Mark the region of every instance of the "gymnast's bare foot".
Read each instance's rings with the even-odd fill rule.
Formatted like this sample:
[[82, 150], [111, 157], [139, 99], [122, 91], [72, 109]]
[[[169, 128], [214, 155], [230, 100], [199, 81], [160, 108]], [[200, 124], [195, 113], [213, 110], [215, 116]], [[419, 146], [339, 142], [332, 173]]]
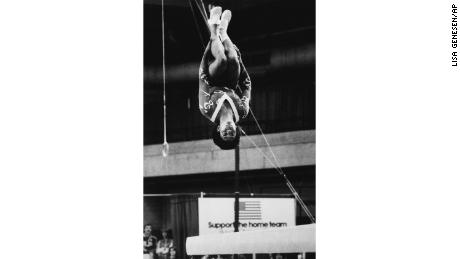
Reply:
[[232, 17], [232, 14], [230, 10], [225, 10], [222, 15], [220, 24], [218, 27], [218, 32], [221, 38], [221, 40], [222, 42], [228, 39], [227, 29], [230, 21]]
[[217, 29], [221, 21], [222, 8], [219, 6], [214, 6], [210, 11], [210, 17], [208, 21], [208, 25], [210, 30], [211, 36], [211, 38], [215, 38], [218, 37], [218, 33]]

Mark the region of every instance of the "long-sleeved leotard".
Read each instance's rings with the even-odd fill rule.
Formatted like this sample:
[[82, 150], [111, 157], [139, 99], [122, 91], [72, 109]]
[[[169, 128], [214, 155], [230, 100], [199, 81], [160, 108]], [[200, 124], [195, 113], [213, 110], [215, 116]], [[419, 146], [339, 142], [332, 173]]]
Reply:
[[238, 59], [240, 67], [240, 74], [236, 85], [233, 86], [229, 85], [216, 85], [209, 74], [209, 62], [211, 58], [210, 44], [208, 44], [203, 56], [200, 66], [199, 73], [199, 107], [201, 112], [205, 117], [214, 122], [225, 100], [227, 100], [234, 113], [235, 122], [237, 122], [248, 115], [249, 109], [249, 102], [251, 98], [251, 81], [246, 69], [242, 61], [241, 54], [237, 47], [233, 45], [238, 55]]

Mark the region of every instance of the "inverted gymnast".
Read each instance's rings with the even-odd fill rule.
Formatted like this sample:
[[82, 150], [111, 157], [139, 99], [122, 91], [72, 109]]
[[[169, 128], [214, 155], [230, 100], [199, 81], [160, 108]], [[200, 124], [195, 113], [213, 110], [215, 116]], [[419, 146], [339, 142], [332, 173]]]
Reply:
[[249, 104], [251, 97], [251, 80], [243, 64], [240, 52], [230, 39], [227, 33], [227, 29], [232, 16], [231, 11], [226, 9], [222, 14], [222, 8], [218, 6], [210, 6], [210, 17], [208, 21], [208, 25], [210, 30], [210, 40], [204, 52], [199, 71], [199, 107], [202, 114], [214, 124], [212, 132], [214, 143], [222, 149], [226, 150], [235, 148], [239, 143], [241, 131], [238, 125], [239, 121], [247, 116], [249, 111]]

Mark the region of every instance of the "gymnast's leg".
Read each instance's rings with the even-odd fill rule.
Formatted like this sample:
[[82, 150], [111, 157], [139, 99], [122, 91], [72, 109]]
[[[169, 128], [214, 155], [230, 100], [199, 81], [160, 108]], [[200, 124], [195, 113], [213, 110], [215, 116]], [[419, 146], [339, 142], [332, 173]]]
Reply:
[[229, 10], [225, 10], [222, 15], [220, 24], [218, 29], [221, 41], [224, 48], [227, 61], [227, 72], [226, 76], [229, 87], [234, 88], [236, 85], [240, 76], [240, 72], [241, 68], [240, 67], [238, 55], [232, 42], [227, 33], [227, 29], [232, 16], [231, 11]]
[[214, 59], [212, 61], [209, 65], [209, 73], [211, 77], [216, 81], [220, 81], [222, 80], [217, 80], [223, 76], [227, 69], [227, 58], [225, 52], [224, 46], [219, 38], [218, 28], [220, 21], [220, 17], [222, 13], [222, 8], [218, 6], [212, 8], [210, 12], [210, 18], [208, 22], [209, 27], [211, 36], [210, 41], [211, 53]]

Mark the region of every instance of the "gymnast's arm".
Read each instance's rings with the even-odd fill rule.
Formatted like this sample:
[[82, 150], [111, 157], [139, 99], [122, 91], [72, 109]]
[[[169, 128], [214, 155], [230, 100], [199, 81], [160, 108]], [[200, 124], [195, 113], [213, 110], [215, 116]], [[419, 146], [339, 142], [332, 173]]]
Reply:
[[249, 104], [251, 97], [251, 93], [252, 85], [250, 77], [242, 61], [241, 54], [240, 52], [236, 47], [238, 54], [240, 66], [240, 76], [238, 82], [238, 84], [241, 90], [241, 94], [240, 97], [243, 103], [246, 113], [244, 117], [246, 117], [249, 112]]
[[250, 77], [244, 65], [241, 60], [241, 56], [240, 59], [240, 65], [241, 71], [239, 81], [239, 83], [238, 83], [240, 87], [242, 92], [241, 97], [243, 99], [247, 99], [249, 103], [249, 101], [251, 98], [251, 90], [252, 86]]
[[210, 44], [208, 44], [204, 52], [203, 57], [200, 64], [199, 73], [199, 89], [198, 93], [199, 107], [200, 111], [205, 117], [209, 117], [208, 104], [210, 97], [210, 88], [211, 86], [209, 80], [209, 73], [207, 60], [210, 53]]

